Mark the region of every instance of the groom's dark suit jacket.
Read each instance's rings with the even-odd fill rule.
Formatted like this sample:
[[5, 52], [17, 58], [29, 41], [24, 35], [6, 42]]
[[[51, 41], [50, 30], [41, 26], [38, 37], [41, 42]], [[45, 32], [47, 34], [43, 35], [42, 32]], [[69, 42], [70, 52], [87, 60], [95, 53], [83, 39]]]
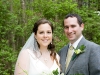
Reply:
[[[87, 40], [83, 37], [79, 43], [77, 47], [78, 48], [82, 45], [86, 46], [85, 50], [84, 48], [85, 52], [76, 57], [75, 59], [70, 61], [69, 65], [66, 71], [65, 70], [65, 66], [66, 58], [69, 46], [69, 45], [66, 46], [61, 49], [58, 54], [60, 55], [60, 61], [62, 72], [66, 74], [64, 75], [73, 75], [77, 74], [82, 75], [100, 75], [100, 46], [94, 43]], [[73, 55], [75, 55], [74, 53]]]

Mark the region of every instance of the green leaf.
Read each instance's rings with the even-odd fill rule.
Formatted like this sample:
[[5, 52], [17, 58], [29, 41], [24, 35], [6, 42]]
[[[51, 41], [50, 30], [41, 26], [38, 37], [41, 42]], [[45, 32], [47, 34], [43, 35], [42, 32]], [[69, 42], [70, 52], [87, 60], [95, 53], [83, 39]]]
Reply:
[[79, 49], [83, 51], [86, 47], [87, 46], [81, 45]]
[[53, 70], [53, 74], [56, 75], [58, 75], [59, 74], [58, 69], [58, 68], [55, 70]]

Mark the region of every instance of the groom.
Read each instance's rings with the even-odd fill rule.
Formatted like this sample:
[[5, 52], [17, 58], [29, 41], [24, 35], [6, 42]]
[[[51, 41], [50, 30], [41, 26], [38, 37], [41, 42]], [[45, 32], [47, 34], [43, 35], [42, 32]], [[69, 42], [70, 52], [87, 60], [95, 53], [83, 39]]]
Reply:
[[[60, 60], [61, 68], [62, 72], [66, 75], [100, 75], [100, 46], [96, 44], [85, 39], [85, 38], [82, 34], [83, 28], [84, 30], [84, 25], [80, 16], [76, 14], [68, 14], [65, 18], [63, 22], [64, 31], [66, 36], [69, 40], [69, 41], [68, 45], [67, 45], [60, 50], [58, 54], [60, 55]], [[70, 58], [69, 55], [70, 55], [69, 52], [70, 51], [69, 48], [72, 44], [73, 48], [70, 53], [72, 53], [72, 54], [72, 56]], [[75, 51], [79, 53], [77, 53], [73, 52]], [[82, 47], [83, 45], [83, 49]], [[68, 62], [69, 60], [69, 64]], [[67, 64], [67, 68], [66, 66]]]

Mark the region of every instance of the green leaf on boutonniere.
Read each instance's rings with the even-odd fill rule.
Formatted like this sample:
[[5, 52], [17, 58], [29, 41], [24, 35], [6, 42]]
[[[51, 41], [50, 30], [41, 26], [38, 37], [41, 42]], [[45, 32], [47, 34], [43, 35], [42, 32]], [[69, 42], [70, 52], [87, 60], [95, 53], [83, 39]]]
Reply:
[[75, 53], [72, 58], [73, 61], [78, 55], [79, 55], [84, 52], [85, 52], [84, 48], [85, 50], [86, 46], [82, 45], [78, 48], [80, 49], [75, 49], [74, 52]]
[[86, 47], [87, 46], [81, 45], [79, 49], [84, 52], [84, 50]]
[[73, 61], [76, 57], [78, 55], [75, 54], [73, 55], [71, 60]]

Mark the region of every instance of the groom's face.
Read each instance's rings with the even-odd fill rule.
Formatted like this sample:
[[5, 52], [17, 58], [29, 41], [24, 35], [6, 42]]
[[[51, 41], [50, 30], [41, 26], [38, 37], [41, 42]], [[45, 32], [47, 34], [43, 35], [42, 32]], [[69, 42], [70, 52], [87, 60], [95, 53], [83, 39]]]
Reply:
[[77, 41], [77, 40], [82, 34], [83, 28], [84, 30], [84, 25], [83, 24], [79, 25], [76, 17], [69, 17], [66, 19], [64, 19], [64, 30], [65, 34], [72, 44], [73, 43], [76, 41]]

